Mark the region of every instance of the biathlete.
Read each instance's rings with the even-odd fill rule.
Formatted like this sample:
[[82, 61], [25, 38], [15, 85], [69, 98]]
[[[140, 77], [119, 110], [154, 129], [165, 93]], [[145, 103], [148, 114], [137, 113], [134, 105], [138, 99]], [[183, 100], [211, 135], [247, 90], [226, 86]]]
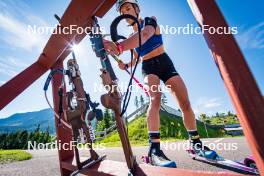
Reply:
[[108, 40], [104, 40], [104, 47], [110, 54], [119, 55], [124, 51], [134, 49], [134, 58], [131, 63], [125, 64], [121, 62], [119, 64], [119, 68], [124, 70], [125, 69], [133, 66], [136, 62], [137, 55], [140, 55], [142, 62], [142, 71], [144, 78], [144, 82], [149, 86], [150, 102], [147, 112], [147, 122], [149, 138], [149, 147], [148, 156], [150, 159], [152, 165], [168, 167], [176, 167], [175, 161], [171, 161], [163, 152], [160, 147], [160, 134], [159, 130], [160, 126], [160, 117], [159, 115], [161, 99], [161, 93], [159, 90], [160, 81], [163, 81], [166, 86], [170, 88], [172, 94], [177, 101], [183, 114], [183, 121], [189, 135], [189, 139], [192, 147], [197, 154], [212, 158], [216, 153], [205, 146], [204, 147], [197, 131], [195, 116], [189, 100], [187, 90], [183, 80], [175, 68], [169, 56], [165, 51], [161, 33], [155, 17], [147, 17], [143, 20], [140, 16], [140, 8], [137, 0], [118, 0], [117, 5], [116, 3], [117, 11], [121, 14], [128, 14], [137, 18], [140, 24], [142, 44], [141, 52], [139, 52], [139, 36], [137, 23], [130, 19], [126, 19], [127, 24], [132, 27], [134, 32], [129, 38], [119, 43], [115, 43]]

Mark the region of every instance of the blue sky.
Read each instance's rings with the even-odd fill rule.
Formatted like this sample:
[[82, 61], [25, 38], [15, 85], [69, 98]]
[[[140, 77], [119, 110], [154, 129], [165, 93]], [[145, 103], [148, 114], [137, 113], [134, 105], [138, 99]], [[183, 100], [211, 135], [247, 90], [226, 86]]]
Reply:
[[[53, 26], [57, 23], [53, 15], [56, 13], [61, 16], [69, 4], [70, 0], [62, 0], [58, 1], [46, 0], [33, 1], [29, 0], [12, 0], [8, 1], [0, 0], [0, 86], [31, 64], [36, 61], [50, 35], [38, 35], [27, 32], [27, 25], [48, 26]], [[212, 114], [216, 112], [226, 112], [229, 110], [235, 112], [222, 80], [214, 63], [205, 41], [202, 35], [178, 35], [163, 35], [166, 51], [171, 58], [177, 69], [185, 81], [189, 92], [190, 100], [196, 114], [205, 113]], [[217, 2], [230, 26], [238, 27], [238, 34], [235, 36], [262, 93], [264, 92], [264, 20], [264, 2], [261, 0], [250, 1], [232, 0], [222, 0]], [[159, 24], [174, 27], [185, 26], [189, 24], [197, 25], [186, 0], [157, 0], [153, 1], [149, 0], [140, 0], [142, 16], [156, 16]], [[43, 109], [48, 107], [44, 98], [44, 94], [42, 88], [48, 73], [46, 73], [0, 112], [0, 118], [6, 117], [15, 113], [33, 111]], [[102, 93], [94, 92], [94, 83], [100, 84], [99, 72], [100, 64], [92, 51], [87, 37], [80, 44], [76, 52], [81, 71], [85, 89], [89, 92], [92, 98], [97, 101]], [[103, 19], [99, 19], [100, 25], [109, 31], [109, 27], [113, 19], [118, 15], [113, 7], [106, 15]], [[129, 77], [123, 71], [119, 70], [114, 62], [112, 62], [120, 83], [127, 81]], [[168, 99], [168, 105], [178, 109], [178, 105], [169, 93], [165, 93]], [[141, 92], [133, 93], [128, 113], [135, 109], [133, 102], [135, 95], [145, 95]], [[141, 63], [137, 69], [136, 77], [142, 81], [141, 68]], [[128, 28], [122, 25], [119, 31], [127, 34]], [[127, 62], [129, 59], [126, 53], [122, 58]], [[52, 101], [51, 95], [49, 89], [49, 97]]]

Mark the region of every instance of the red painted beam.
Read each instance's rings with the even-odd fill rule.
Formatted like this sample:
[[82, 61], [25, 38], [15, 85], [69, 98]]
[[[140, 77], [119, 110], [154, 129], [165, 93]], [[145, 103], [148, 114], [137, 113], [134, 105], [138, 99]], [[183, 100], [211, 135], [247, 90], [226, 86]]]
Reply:
[[15, 77], [0, 87], [0, 110], [1, 110], [10, 102], [22, 92], [36, 80], [48, 70], [48, 69], [44, 67], [40, 64], [37, 62], [36, 62], [33, 64]]
[[[260, 171], [261, 175], [264, 175], [264, 137], [263, 133], [264, 125], [264, 100], [253, 76], [247, 64], [241, 51], [232, 34], [227, 35], [221, 34], [210, 34], [207, 30], [204, 35], [204, 36], [212, 54], [223, 80], [237, 112], [241, 124], [245, 135], [249, 144], [254, 157], [256, 161], [257, 166]], [[228, 28], [228, 25], [220, 11], [215, 1], [188, 0], [191, 8], [196, 19], [200, 25], [208, 25], [215, 28], [220, 27], [224, 27]]]
[[[57, 142], [58, 146], [64, 146], [62, 145], [69, 146], [70, 146], [72, 139], [72, 131], [66, 127], [64, 126], [58, 126], [58, 120], [55, 116], [55, 123], [57, 138]], [[60, 74], [55, 74], [52, 81], [52, 85], [53, 101], [55, 113], [59, 111], [59, 98], [58, 94], [59, 88], [61, 85], [61, 81], [64, 75]], [[63, 148], [59, 148], [61, 149], [58, 149], [59, 161], [68, 160], [68, 161], [73, 160], [74, 156], [74, 154], [73, 150], [67, 150]], [[61, 175], [70, 175], [71, 173], [71, 171], [67, 169], [62, 167], [61, 162], [60, 163], [60, 167]], [[54, 63], [53, 69], [62, 68], [63, 68], [63, 62], [59, 62], [55, 64]], [[63, 100], [64, 110], [66, 103], [65, 96], [64, 96]], [[64, 86], [64, 93], [65, 95], [66, 89], [65, 84]], [[61, 118], [65, 120], [64, 114], [63, 113]]]

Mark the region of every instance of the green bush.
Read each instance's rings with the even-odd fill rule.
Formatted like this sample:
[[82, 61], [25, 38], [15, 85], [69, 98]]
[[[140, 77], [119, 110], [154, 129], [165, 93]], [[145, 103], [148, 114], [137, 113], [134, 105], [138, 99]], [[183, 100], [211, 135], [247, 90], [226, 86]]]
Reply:
[[[162, 140], [167, 139], [188, 139], [188, 134], [185, 128], [183, 123], [182, 118], [175, 118], [170, 115], [165, 113], [161, 113], [160, 116], [160, 128], [161, 138]], [[146, 116], [145, 114], [143, 115], [138, 117], [132, 121], [128, 124], [128, 136], [131, 141], [132, 145], [134, 143], [147, 143], [148, 139], [148, 134]], [[116, 131], [111, 134], [111, 135], [100, 141], [100, 143], [108, 143], [121, 141], [118, 134], [117, 131]], [[224, 130], [220, 129], [215, 129], [208, 127], [207, 129], [209, 137], [223, 137], [224, 135]], [[207, 137], [206, 131], [204, 127], [204, 124], [198, 121], [197, 125], [197, 129], [202, 139]]]
[[48, 128], [45, 132], [41, 131], [40, 130], [40, 126], [38, 126], [35, 131], [31, 132], [29, 132], [26, 130], [13, 132], [11, 133], [6, 133], [0, 134], [0, 149], [27, 149], [28, 145], [28, 141], [36, 141], [37, 145], [39, 143], [44, 143], [42, 144], [48, 143], [52, 141], [52, 137], [49, 132], [49, 130]]

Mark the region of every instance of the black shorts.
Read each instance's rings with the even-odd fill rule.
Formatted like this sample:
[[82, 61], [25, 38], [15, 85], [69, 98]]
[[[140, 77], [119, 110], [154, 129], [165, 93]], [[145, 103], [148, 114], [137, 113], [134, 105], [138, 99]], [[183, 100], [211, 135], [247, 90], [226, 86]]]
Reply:
[[169, 79], [174, 76], [179, 75], [174, 66], [171, 60], [167, 54], [165, 53], [162, 54], [142, 62], [142, 73], [144, 77], [150, 74], [153, 74], [159, 77], [159, 79], [163, 81], [164, 83]]

